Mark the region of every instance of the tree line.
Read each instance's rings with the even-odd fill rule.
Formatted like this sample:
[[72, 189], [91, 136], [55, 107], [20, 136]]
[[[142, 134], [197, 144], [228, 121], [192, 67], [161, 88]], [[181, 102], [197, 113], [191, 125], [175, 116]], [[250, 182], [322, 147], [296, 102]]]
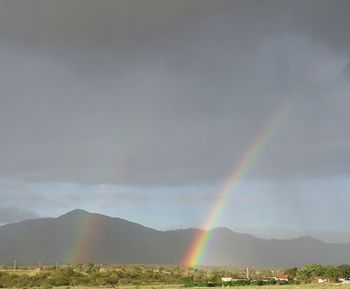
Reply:
[[345, 264], [337, 266], [326, 265], [316, 264], [309, 264], [299, 268], [292, 268], [285, 271], [285, 274], [289, 275], [291, 278], [299, 280], [301, 282], [306, 283], [317, 282], [318, 279], [323, 279], [329, 282], [339, 282], [340, 279], [349, 280], [350, 278], [350, 265]]
[[[244, 268], [239, 269], [211, 267], [198, 269], [172, 265], [121, 265], [117, 266], [113, 265], [104, 266], [92, 264], [85, 264], [83, 265], [59, 266], [44, 267], [40, 269], [36, 269], [28, 267], [17, 270], [11, 270], [7, 268], [0, 269], [0, 288], [7, 288], [38, 287], [49, 288], [59, 286], [86, 286], [117, 287], [121, 285], [168, 284], [181, 284], [187, 287], [215, 287], [225, 285], [233, 286], [278, 284], [309, 283], [316, 282], [321, 278], [329, 282], [339, 282], [339, 279], [350, 280], [350, 265], [330, 266], [331, 265], [310, 264], [299, 268], [281, 269], [277, 269], [272, 271], [269, 269], [251, 270], [250, 278], [246, 278]], [[289, 281], [279, 280], [272, 280], [273, 274], [284, 274], [289, 276]], [[222, 282], [222, 277], [231, 277], [233, 281], [227, 282]]]

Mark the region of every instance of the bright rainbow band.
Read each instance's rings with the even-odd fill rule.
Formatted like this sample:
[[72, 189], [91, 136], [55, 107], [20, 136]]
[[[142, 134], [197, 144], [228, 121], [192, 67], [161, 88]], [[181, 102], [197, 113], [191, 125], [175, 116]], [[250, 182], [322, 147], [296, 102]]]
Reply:
[[229, 175], [222, 188], [217, 194], [217, 196], [213, 206], [206, 219], [202, 227], [203, 229], [199, 230], [184, 258], [183, 265], [190, 266], [200, 265], [206, 251], [211, 235], [212, 229], [218, 222], [224, 210], [226, 203], [233, 192], [247, 173], [249, 169], [262, 151], [270, 138], [279, 128], [288, 114], [292, 103], [289, 101], [284, 103], [280, 109], [269, 119], [262, 129], [250, 144], [240, 160]]

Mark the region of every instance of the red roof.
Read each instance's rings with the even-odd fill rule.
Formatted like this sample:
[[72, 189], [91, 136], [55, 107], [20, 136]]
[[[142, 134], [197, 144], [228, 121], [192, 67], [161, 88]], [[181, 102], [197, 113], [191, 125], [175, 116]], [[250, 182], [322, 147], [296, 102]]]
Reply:
[[287, 275], [279, 275], [274, 278], [278, 279], [287, 280], [289, 279], [289, 276]]

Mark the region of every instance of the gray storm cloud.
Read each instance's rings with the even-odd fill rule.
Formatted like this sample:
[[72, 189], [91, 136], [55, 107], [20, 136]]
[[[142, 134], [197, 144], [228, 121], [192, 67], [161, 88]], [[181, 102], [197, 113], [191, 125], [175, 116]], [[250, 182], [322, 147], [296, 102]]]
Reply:
[[49, 182], [117, 183], [132, 185], [182, 185], [217, 182], [222, 180], [237, 161], [268, 118], [288, 99], [294, 98], [294, 105], [278, 132], [273, 136], [249, 174], [254, 178], [271, 178], [341, 175], [348, 174], [350, 136], [346, 132], [350, 118], [346, 108], [350, 106], [349, 89], [349, 64], [350, 38], [349, 1], [163, 1], [28, 0], [6, 0], [0, 2], [0, 130], [1, 134], [0, 175], [4, 177]]
[[12, 206], [14, 207], [8, 206], [4, 207], [0, 207], [0, 224], [11, 222], [16, 222], [24, 220], [31, 219], [39, 218], [39, 215], [34, 212], [31, 211], [23, 208]]

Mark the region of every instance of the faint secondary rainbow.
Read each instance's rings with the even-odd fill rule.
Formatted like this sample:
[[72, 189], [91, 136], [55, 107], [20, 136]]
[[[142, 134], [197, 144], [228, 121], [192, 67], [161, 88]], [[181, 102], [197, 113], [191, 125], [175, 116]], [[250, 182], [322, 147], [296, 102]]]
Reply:
[[217, 194], [215, 201], [202, 227], [194, 238], [189, 249], [186, 254], [182, 264], [189, 266], [194, 266], [200, 264], [202, 258], [205, 253], [211, 234], [211, 230], [217, 223], [231, 194], [237, 187], [239, 183], [244, 177], [251, 166], [262, 151], [270, 138], [281, 125], [288, 114], [292, 103], [288, 101], [283, 104], [271, 117], [262, 128], [250, 144], [242, 156], [240, 160], [234, 167], [221, 189]]

